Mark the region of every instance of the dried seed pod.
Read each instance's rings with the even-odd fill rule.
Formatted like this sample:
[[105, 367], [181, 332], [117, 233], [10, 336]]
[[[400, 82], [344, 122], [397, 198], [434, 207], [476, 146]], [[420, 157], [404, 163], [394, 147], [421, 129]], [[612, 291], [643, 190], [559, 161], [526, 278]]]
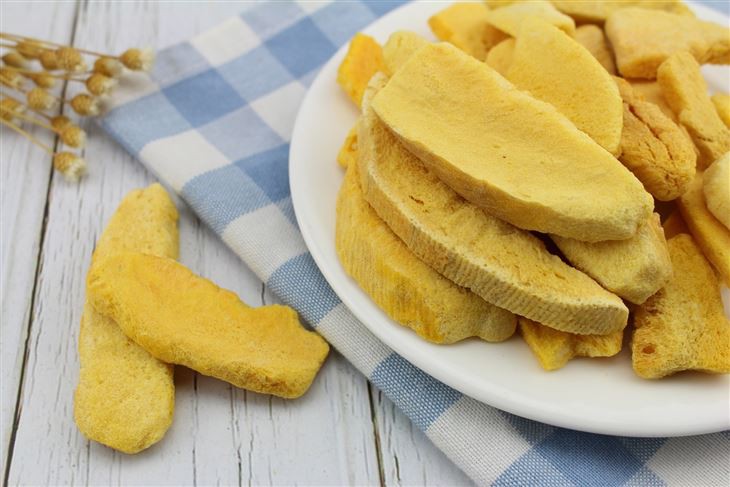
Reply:
[[110, 93], [116, 85], [116, 80], [110, 77], [97, 73], [93, 73], [85, 82], [86, 86], [90, 93], [97, 96], [106, 95]]
[[66, 180], [73, 182], [78, 180], [86, 171], [86, 164], [84, 160], [75, 154], [68, 152], [61, 152], [54, 155], [53, 160], [53, 165], [55, 169], [62, 173]]
[[123, 70], [123, 66], [119, 60], [109, 57], [99, 57], [95, 62], [93, 68], [93, 72], [101, 74], [112, 78], [116, 78], [121, 74]]
[[28, 40], [29, 41], [21, 41], [16, 44], [16, 49], [21, 55], [27, 59], [38, 59], [44, 49], [42, 45], [37, 42]]
[[59, 115], [51, 118], [50, 121], [52, 127], [58, 131], [59, 131], [73, 124], [72, 123], [71, 120], [67, 117], [63, 115]]
[[59, 69], [58, 60], [57, 56], [55, 51], [51, 50], [43, 50], [39, 58], [40, 62], [44, 69], [50, 71]]
[[2, 56], [2, 61], [8, 66], [19, 68], [26, 68], [29, 64], [27, 59], [18, 52], [16, 51], [10, 51]]
[[88, 94], [82, 93], [73, 97], [70, 103], [73, 110], [80, 115], [85, 116], [94, 116], [98, 115], [99, 111], [98, 103], [96, 99]]
[[80, 72], [86, 70], [86, 64], [80, 52], [74, 48], [70, 47], [60, 47], [55, 52], [56, 57], [59, 68], [69, 72]]
[[149, 49], [142, 49], [132, 48], [124, 52], [119, 58], [124, 66], [131, 70], [140, 71], [149, 71], [154, 61], [154, 52]]
[[23, 78], [21, 74], [13, 69], [5, 67], [0, 68], [0, 84], [7, 86], [13, 89], [18, 89], [22, 86]]
[[28, 105], [35, 110], [48, 110], [54, 108], [57, 104], [57, 99], [42, 88], [36, 87], [31, 90], [26, 94]]
[[55, 87], [56, 82], [56, 78], [52, 76], [46, 72], [40, 72], [36, 73], [29, 73], [24, 75], [33, 81], [36, 86], [47, 89]]
[[25, 106], [21, 103], [15, 99], [5, 97], [0, 102], [0, 118], [6, 121], [13, 122], [13, 121], [17, 115], [22, 115], [25, 111]]
[[70, 124], [64, 128], [60, 130], [59, 135], [63, 143], [71, 147], [76, 148], [80, 148], [85, 146], [86, 140], [86, 134], [84, 130], [79, 127], [75, 125]]

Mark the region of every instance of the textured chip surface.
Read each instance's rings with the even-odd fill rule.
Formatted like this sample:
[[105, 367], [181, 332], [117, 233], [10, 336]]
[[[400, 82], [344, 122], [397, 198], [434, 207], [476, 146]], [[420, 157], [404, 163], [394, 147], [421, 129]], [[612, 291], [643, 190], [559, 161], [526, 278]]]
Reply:
[[711, 100], [720, 118], [727, 127], [730, 128], [730, 95], [723, 93], [719, 93], [712, 96]]
[[725, 317], [717, 278], [700, 250], [689, 235], [681, 234], [669, 240], [668, 245], [674, 269], [674, 276], [666, 286], [635, 311], [635, 329], [632, 345], [632, 361], [635, 372], [643, 378], [656, 379], [684, 370], [696, 370], [713, 373], [730, 373], [730, 321]]
[[503, 76], [506, 76], [513, 59], [515, 46], [516, 42], [514, 38], [510, 38], [502, 41], [493, 47], [488, 53], [486, 59], [486, 64], [493, 68]]
[[362, 96], [368, 82], [374, 73], [385, 69], [385, 65], [381, 46], [370, 36], [358, 32], [351, 40], [347, 53], [338, 69], [337, 78], [338, 83], [356, 105], [360, 106]]
[[429, 43], [426, 39], [411, 31], [396, 31], [391, 35], [386, 43], [383, 47], [383, 55], [386, 68], [386, 74], [391, 75], [397, 71], [417, 50]]
[[703, 191], [708, 209], [724, 226], [730, 230], [730, 151], [713, 163], [706, 171], [703, 176]]
[[604, 68], [610, 74], [614, 75], [617, 73], [612, 51], [608, 43], [602, 28], [596, 25], [588, 24], [577, 27], [574, 35], [574, 39], [589, 51]]
[[513, 36], [517, 35], [520, 29], [522, 22], [529, 18], [537, 17], [553, 25], [571, 35], [575, 32], [575, 23], [573, 19], [557, 10], [549, 1], [543, 0], [530, 0], [528, 1], [515, 1], [510, 4], [487, 12], [487, 19], [489, 23], [498, 29]]
[[428, 23], [435, 36], [440, 40], [448, 42], [481, 61], [485, 59], [487, 52], [493, 45], [507, 37], [507, 35], [496, 29], [487, 21], [488, 9], [484, 3], [466, 2], [456, 2], [429, 18]]
[[252, 308], [243, 303], [236, 295], [195, 274], [174, 260], [137, 253], [123, 253], [108, 257], [96, 263], [89, 274], [88, 287], [92, 305], [98, 311], [114, 319], [128, 336], [160, 360], [186, 366], [203, 374], [224, 380], [238, 387], [287, 398], [297, 398], [306, 392], [327, 355], [329, 347], [319, 335], [302, 327], [294, 310], [286, 306], [276, 305]]

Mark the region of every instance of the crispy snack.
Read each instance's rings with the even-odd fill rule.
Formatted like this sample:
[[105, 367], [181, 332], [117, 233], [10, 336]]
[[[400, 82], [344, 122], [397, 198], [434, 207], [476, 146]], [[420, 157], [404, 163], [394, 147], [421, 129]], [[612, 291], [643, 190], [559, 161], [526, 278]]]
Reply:
[[634, 173], [648, 191], [659, 201], [670, 201], [682, 195], [688, 188], [695, 175], [696, 154], [692, 142], [672, 120], [665, 116], [659, 107], [635, 94], [631, 84], [620, 78], [615, 78], [623, 99], [623, 129], [621, 135], [621, 153], [619, 160]]
[[368, 82], [374, 73], [385, 69], [385, 65], [381, 46], [371, 37], [358, 32], [352, 39], [346, 56], [338, 68], [337, 82], [357, 106], [360, 106], [363, 93]]
[[566, 257], [574, 266], [592, 277], [604, 287], [632, 303], [640, 304], [657, 291], [668, 281], [672, 273], [672, 268], [663, 231], [660, 222], [659, 215], [655, 213], [640, 227], [635, 235], [625, 240], [590, 243], [559, 237], [552, 238]]
[[357, 164], [350, 164], [339, 194], [337, 205], [336, 242], [337, 253], [344, 268], [381, 309], [396, 321], [413, 330], [424, 339], [436, 343], [452, 343], [471, 337], [477, 337], [490, 342], [502, 341], [513, 335], [516, 325], [516, 317], [511, 313], [488, 303], [467, 289], [455, 284], [418, 259], [378, 216], [365, 200], [360, 188]]
[[[628, 80], [620, 78], [631, 85], [633, 95], [638, 98], [654, 104], [658, 106], [666, 116], [676, 123], [679, 123], [677, 116], [667, 103], [663, 96], [661, 88], [656, 80], [632, 79]], [[622, 88], [621, 83], [618, 87]]]
[[503, 76], [505, 77], [513, 60], [515, 46], [516, 42], [514, 38], [508, 38], [493, 47], [488, 53], [486, 59], [486, 64], [493, 68]]
[[698, 174], [686, 193], [677, 200], [681, 214], [696, 242], [702, 250], [705, 256], [714, 266], [726, 284], [730, 287], [730, 232], [708, 209], [705, 202], [703, 187], [702, 174]]
[[[441, 274], [499, 307], [566, 331], [584, 334], [606, 334], [624, 328], [629, 313], [619, 298], [600, 287], [595, 281], [548, 252], [538, 238], [490, 215], [461, 198], [401, 145], [366, 102], [359, 127], [358, 164], [364, 196], [378, 214], [403, 241], [414, 254]], [[388, 88], [395, 78], [391, 78]]]
[[574, 39], [589, 51], [606, 70], [610, 74], [614, 75], [617, 73], [612, 51], [608, 43], [604, 33], [601, 27], [590, 24], [577, 27], [574, 34]]
[[[96, 312], [87, 299], [82, 316], [79, 337], [79, 353], [80, 365], [79, 380], [74, 399], [74, 417], [80, 431], [88, 438], [125, 453], [136, 453], [152, 445], [162, 438], [172, 422], [174, 401], [173, 367], [158, 360], [126, 337], [115, 321]], [[101, 259], [118, 252], [132, 250], [174, 258], [178, 255], [177, 211], [165, 190], [157, 183], [145, 189], [132, 191], [123, 200], [102, 234], [94, 252], [92, 268]]]
[[508, 5], [487, 12], [487, 19], [489, 23], [501, 31], [513, 36], [517, 36], [523, 21], [528, 18], [537, 17], [555, 26], [564, 31], [569, 35], [573, 35], [575, 28], [575, 22], [569, 17], [561, 13], [548, 0], [530, 0], [528, 1], [515, 1]]
[[489, 10], [484, 3], [464, 2], [456, 2], [429, 18], [428, 23], [435, 36], [440, 40], [448, 42], [481, 61], [485, 59], [488, 50], [495, 44], [508, 37], [507, 35], [495, 28], [487, 22], [487, 14]]
[[347, 135], [344, 142], [337, 155], [337, 161], [340, 166], [346, 169], [352, 163], [356, 162], [357, 152], [357, 121], [354, 126], [350, 130]]
[[562, 12], [570, 16], [580, 23], [596, 23], [600, 24], [604, 23], [609, 16], [618, 9], [633, 6], [637, 6], [648, 9], [662, 10], [673, 13], [693, 17], [694, 15], [690, 9], [680, 0], [578, 0], [551, 0], [553, 4], [557, 8]]
[[730, 151], [722, 157], [713, 163], [705, 172], [703, 178], [703, 192], [708, 210], [730, 231]]
[[727, 127], [730, 128], [730, 94], [719, 93], [712, 96], [711, 100], [720, 118]]
[[668, 104], [676, 114], [681, 124], [686, 127], [700, 153], [700, 157], [697, 162], [698, 168], [703, 169], [730, 150], [730, 129], [724, 125], [708, 96], [706, 83], [700, 72], [700, 67], [692, 56], [686, 52], [677, 52], [669, 57], [660, 67], [657, 74], [659, 83], [664, 97]]
[[445, 42], [423, 47], [399, 70], [373, 99], [372, 105], [376, 113], [392, 132], [442, 180], [464, 197], [498, 217], [519, 227], [589, 241], [629, 238], [651, 213], [653, 202], [640, 183], [626, 168], [550, 105], [517, 89], [491, 69]]
[[186, 366], [201, 373], [224, 380], [238, 387], [287, 398], [297, 398], [306, 392], [327, 355], [329, 347], [319, 335], [302, 327], [293, 308], [279, 305], [250, 308], [233, 293], [220, 288], [210, 281], [197, 276], [174, 260], [140, 253], [123, 253], [108, 257], [94, 264], [88, 278], [88, 287], [92, 306], [99, 312], [114, 319], [126, 334], [151, 354], [161, 360]]
[[702, 21], [689, 16], [642, 8], [623, 8], [612, 13], [606, 22], [605, 31], [613, 47], [619, 72], [625, 77], [654, 79], [657, 75], [657, 69], [670, 56], [680, 51], [688, 51], [699, 63], [726, 64], [730, 63], [730, 30], [714, 23]]
[[632, 345], [632, 359], [634, 371], [642, 378], [656, 379], [685, 370], [696, 370], [712, 373], [730, 373], [730, 322], [725, 316], [721, 299], [718, 281], [712, 269], [690, 236], [683, 233], [669, 240], [669, 250], [674, 268], [674, 276], [666, 286], [635, 311], [635, 329]]
[[387, 74], [392, 75], [419, 49], [429, 43], [426, 39], [411, 31], [397, 31], [391, 35], [386, 43], [383, 47], [383, 55]]
[[621, 351], [623, 338], [623, 329], [606, 335], [578, 335], [556, 330], [520, 316], [518, 322], [520, 333], [537, 359], [543, 369], [550, 371], [559, 369], [566, 365], [568, 361], [576, 357], [609, 357], [617, 354]]
[[674, 209], [669, 215], [664, 222], [662, 226], [664, 231], [665, 237], [667, 240], [681, 233], [690, 234], [689, 230], [681, 215], [680, 211], [678, 209]]
[[600, 145], [616, 156], [619, 151], [623, 121], [622, 101], [617, 87], [611, 76], [587, 50], [565, 33], [552, 25], [538, 18], [531, 17], [523, 21], [517, 37], [512, 62], [505, 77], [519, 88], [528, 91], [535, 97], [551, 104]]

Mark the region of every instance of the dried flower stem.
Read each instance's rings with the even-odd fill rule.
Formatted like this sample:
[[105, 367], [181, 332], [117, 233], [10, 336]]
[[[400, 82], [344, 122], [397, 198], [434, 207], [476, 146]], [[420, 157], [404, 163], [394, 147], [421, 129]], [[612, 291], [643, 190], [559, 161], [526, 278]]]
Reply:
[[[13, 34], [4, 33], [0, 33], [0, 38], [5, 39], [11, 40], [16, 42], [21, 41], [28, 41], [36, 43], [47, 48], [68, 47], [66, 45], [50, 41], [44, 40]], [[94, 56], [101, 57], [116, 57], [114, 56], [109, 56], [109, 55], [85, 49], [74, 47], [79, 52]]]
[[51, 156], [55, 155], [53, 149], [49, 146], [41, 142], [36, 138], [28, 132], [24, 130], [20, 127], [10, 122], [0, 118], [0, 123], [7, 126], [25, 137], [33, 143], [45, 151]]
[[[54, 73], [47, 71], [38, 71], [29, 69], [13, 67], [14, 66], [4, 66], [4, 68], [13, 71], [17, 72], [24, 75], [32, 75], [43, 74], [55, 78], [69, 81], [73, 81], [84, 82], [85, 80], [80, 77], [74, 77], [68, 74], [62, 74]], [[79, 76], [84, 73], [76, 73], [77, 76]], [[85, 73], [90, 74], [90, 72]]]

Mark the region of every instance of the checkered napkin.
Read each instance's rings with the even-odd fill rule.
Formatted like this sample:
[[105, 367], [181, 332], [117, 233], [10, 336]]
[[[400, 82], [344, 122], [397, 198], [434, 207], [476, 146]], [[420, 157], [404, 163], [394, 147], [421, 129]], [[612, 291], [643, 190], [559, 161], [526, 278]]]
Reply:
[[296, 111], [319, 67], [357, 31], [394, 7], [395, 3], [352, 1], [324, 3], [261, 3], [210, 31], [159, 53], [152, 80], [137, 78], [121, 86], [113, 107], [101, 123], [106, 131], [177, 192], [197, 213], [285, 303], [290, 305], [380, 389], [464, 471], [479, 484], [514, 485], [652, 485], [729, 484], [730, 435], [726, 433], [679, 439], [636, 439], [587, 434], [522, 419], [473, 400], [430, 377], [385, 346], [358, 322], [332, 291], [314, 263], [299, 232], [290, 197], [287, 173], [289, 142]]

